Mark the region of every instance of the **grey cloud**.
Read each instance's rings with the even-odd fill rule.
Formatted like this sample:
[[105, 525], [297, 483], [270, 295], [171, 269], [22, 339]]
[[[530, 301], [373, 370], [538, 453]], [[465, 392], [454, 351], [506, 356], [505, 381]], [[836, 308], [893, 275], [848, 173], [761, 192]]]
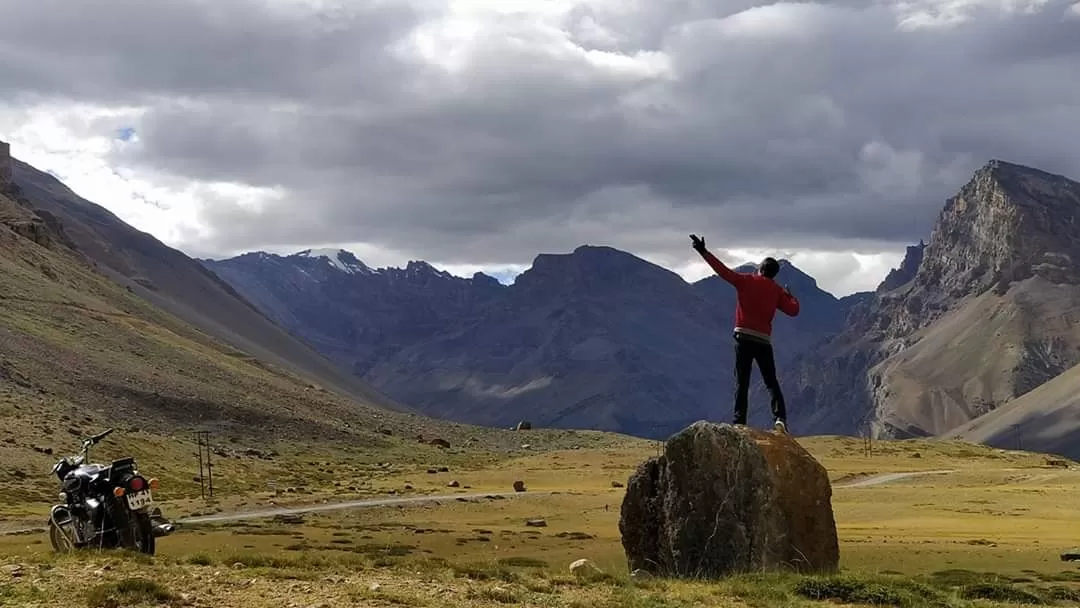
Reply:
[[[686, 257], [685, 233], [696, 230], [729, 247], [895, 250], [926, 235], [944, 200], [986, 159], [1002, 158], [1080, 177], [1080, 20], [1063, 19], [1068, 3], [1050, 2], [1031, 14], [1000, 15], [982, 8], [966, 24], [910, 30], [898, 26], [900, 5], [850, 1], [790, 4], [649, 1], [579, 3], [560, 23], [542, 25], [512, 16], [491, 17], [473, 34], [467, 56], [434, 42], [441, 58], [458, 62], [452, 71], [428, 65], [407, 50], [406, 38], [445, 16], [440, 3], [373, 2], [334, 11], [269, 8], [253, 0], [135, 2], [116, 0], [78, 8], [60, 0], [0, 1], [0, 52], [19, 60], [0, 64], [0, 93], [77, 98], [106, 103], [147, 105], [137, 126], [141, 142], [114, 153], [117, 165], [148, 168], [198, 180], [225, 180], [281, 189], [284, 197], [257, 211], [216, 197], [201, 209], [212, 236], [185, 243], [199, 252], [270, 248], [286, 243], [366, 242], [445, 263], [528, 262], [537, 251], [563, 251], [585, 242], [618, 246], [664, 259]], [[606, 52], [610, 62], [654, 57], [656, 72], [619, 70], [588, 60]], [[926, 9], [951, 10], [956, 6], [929, 2]]]

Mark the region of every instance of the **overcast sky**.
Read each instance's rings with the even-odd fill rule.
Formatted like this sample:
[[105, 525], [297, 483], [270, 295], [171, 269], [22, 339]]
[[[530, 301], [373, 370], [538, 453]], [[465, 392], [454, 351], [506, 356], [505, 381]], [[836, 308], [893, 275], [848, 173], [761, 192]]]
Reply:
[[78, 192], [191, 255], [219, 257], [256, 249], [287, 253], [310, 247], [344, 246], [374, 267], [424, 259], [455, 272], [522, 269], [539, 252], [566, 252], [583, 243], [612, 245], [696, 278], [708, 271], [689, 247], [689, 232], [704, 234], [708, 245], [732, 264], [769, 253], [788, 257], [837, 295], [874, 287], [910, 244], [927, 235], [944, 201], [991, 157], [1080, 178], [1080, 3], [1027, 0], [843, 0], [771, 4], [752, 0], [483, 0], [402, 0], [331, 2], [312, 0], [0, 0], [0, 138], [13, 142], [13, 155], [56, 174]]

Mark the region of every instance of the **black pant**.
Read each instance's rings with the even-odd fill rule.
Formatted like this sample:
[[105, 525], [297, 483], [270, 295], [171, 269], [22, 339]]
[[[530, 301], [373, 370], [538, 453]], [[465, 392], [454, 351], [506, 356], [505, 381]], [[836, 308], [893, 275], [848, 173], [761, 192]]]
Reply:
[[771, 396], [771, 407], [774, 418], [786, 421], [786, 411], [784, 399], [777, 378], [772, 345], [760, 340], [735, 334], [735, 357], [736, 395], [734, 409], [734, 424], [746, 424], [747, 414], [749, 385], [753, 363], [756, 361], [763, 380]]

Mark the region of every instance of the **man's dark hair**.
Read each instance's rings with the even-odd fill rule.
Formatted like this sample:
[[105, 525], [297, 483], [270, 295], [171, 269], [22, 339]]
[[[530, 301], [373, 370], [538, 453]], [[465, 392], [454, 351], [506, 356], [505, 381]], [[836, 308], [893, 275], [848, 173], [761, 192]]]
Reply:
[[760, 270], [762, 275], [768, 278], [773, 278], [779, 273], [780, 266], [777, 260], [771, 257], [766, 257], [760, 265]]

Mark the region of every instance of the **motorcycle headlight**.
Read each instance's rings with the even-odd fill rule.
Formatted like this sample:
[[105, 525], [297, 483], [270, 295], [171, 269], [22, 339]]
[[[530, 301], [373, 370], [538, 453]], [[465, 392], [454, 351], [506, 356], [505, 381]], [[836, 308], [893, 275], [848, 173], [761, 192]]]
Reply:
[[68, 499], [68, 494], [65, 492], [59, 492], [58, 497], [59, 501], [67, 503]]

